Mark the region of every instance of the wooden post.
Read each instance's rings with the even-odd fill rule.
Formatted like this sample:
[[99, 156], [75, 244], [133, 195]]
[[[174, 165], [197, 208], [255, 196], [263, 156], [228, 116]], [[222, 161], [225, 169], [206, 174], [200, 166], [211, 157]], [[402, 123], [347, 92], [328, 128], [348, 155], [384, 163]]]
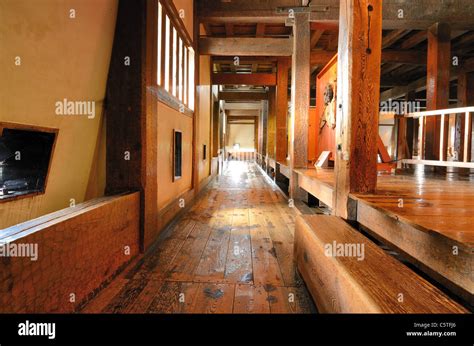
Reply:
[[[465, 107], [474, 105], [474, 73], [461, 73], [458, 77], [457, 95], [458, 101], [458, 107]], [[465, 114], [457, 114], [456, 117], [454, 150], [458, 152], [458, 161], [470, 162], [471, 156], [471, 143], [467, 143], [468, 150], [467, 153], [467, 157], [464, 157], [465, 131], [466, 125], [465, 121], [466, 117]], [[472, 135], [467, 137], [472, 141]], [[472, 124], [468, 124], [468, 126], [472, 126]], [[472, 114], [471, 117], [472, 120]]]
[[[145, 87], [156, 84], [156, 59], [157, 49], [156, 44], [157, 2], [125, 0], [119, 4], [115, 34], [107, 84], [106, 133], [106, 194], [111, 195], [128, 191], [140, 191], [140, 247], [142, 252], [158, 236], [157, 210], [157, 164], [156, 145], [157, 141], [156, 106], [156, 98]], [[130, 66], [124, 65], [124, 56], [130, 56]]]
[[200, 84], [200, 60], [198, 40], [199, 40], [199, 21], [197, 17], [197, 2], [194, 2], [194, 33], [193, 37], [194, 61], [194, 68], [195, 72], [194, 81], [194, 90], [190, 91], [190, 92], [194, 93], [194, 101], [193, 128], [192, 171], [192, 186], [194, 190], [194, 197], [199, 193], [199, 152], [198, 148], [199, 144], [199, 114], [200, 94], [198, 91]]
[[[449, 89], [451, 57], [450, 28], [448, 24], [442, 23], [437, 23], [429, 28], [428, 33], [427, 75], [427, 110], [446, 109], [449, 105]], [[438, 116], [434, 117], [425, 117], [424, 130], [424, 147], [425, 149], [424, 158], [428, 160], [442, 160], [446, 159], [447, 151], [447, 138], [449, 126], [449, 119], [446, 115], [444, 118], [444, 126], [441, 125], [441, 117]], [[443, 155], [440, 157], [440, 133], [442, 126], [444, 130], [444, 139], [442, 151]]]
[[293, 41], [292, 71], [291, 92], [291, 106], [292, 114], [290, 128], [290, 140], [289, 144], [290, 164], [290, 186], [289, 193], [291, 199], [294, 199], [297, 193], [297, 175], [294, 171], [295, 168], [306, 168], [308, 162], [307, 153], [308, 131], [309, 112], [310, 100], [310, 26], [308, 13], [295, 13], [293, 32], [294, 36]]
[[276, 131], [276, 122], [275, 99], [275, 87], [269, 87], [268, 104], [268, 114], [267, 137], [267, 153], [269, 158], [275, 159], [275, 153]]
[[354, 192], [362, 193], [375, 191], [377, 176], [377, 151], [381, 52], [382, 30], [382, 2], [377, 0], [341, 0], [340, 16], [338, 57], [336, 139], [335, 188], [334, 213], [344, 218], [350, 217], [348, 202], [349, 193]]
[[281, 162], [286, 164], [286, 160], [288, 152], [288, 142], [287, 135], [288, 131], [287, 124], [288, 102], [288, 79], [289, 59], [286, 57], [280, 57], [278, 60], [277, 67], [276, 112], [276, 161]]

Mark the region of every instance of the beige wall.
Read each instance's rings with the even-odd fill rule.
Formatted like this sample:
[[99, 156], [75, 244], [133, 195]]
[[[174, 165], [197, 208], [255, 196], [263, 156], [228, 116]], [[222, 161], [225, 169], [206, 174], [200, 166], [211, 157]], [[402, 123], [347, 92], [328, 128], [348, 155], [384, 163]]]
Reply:
[[[158, 146], [157, 150], [158, 160], [158, 210], [162, 209], [177, 198], [183, 193], [190, 189], [192, 185], [192, 144], [193, 122], [192, 118], [169, 107], [163, 103], [158, 102]], [[182, 131], [182, 177], [173, 182], [173, 129]]]
[[228, 141], [227, 143], [229, 151], [230, 149], [231, 151], [233, 146], [236, 142], [240, 144], [240, 149], [254, 149], [254, 141], [255, 133], [254, 124], [230, 124], [229, 127]]
[[[86, 191], [89, 198], [102, 193], [104, 185], [103, 175], [105, 150], [100, 141], [103, 102], [114, 34], [118, 0], [1, 0], [0, 5], [0, 44], [2, 52], [0, 56], [0, 121], [57, 128], [59, 131], [45, 194], [34, 197], [0, 203], [0, 229], [68, 206], [72, 198], [78, 203], [85, 199]], [[72, 101], [96, 101], [96, 117], [88, 120], [85, 116], [63, 116], [55, 114], [55, 102], [65, 99]], [[21, 56], [21, 66], [14, 66], [15, 56]], [[76, 19], [69, 18], [70, 9], [76, 9]], [[94, 159], [103, 161], [93, 163]]]

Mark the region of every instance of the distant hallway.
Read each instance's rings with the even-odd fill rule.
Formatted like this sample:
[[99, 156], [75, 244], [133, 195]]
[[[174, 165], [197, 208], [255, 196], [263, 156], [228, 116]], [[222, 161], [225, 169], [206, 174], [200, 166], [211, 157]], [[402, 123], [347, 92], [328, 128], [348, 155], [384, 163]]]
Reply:
[[293, 243], [295, 211], [289, 207], [282, 195], [266, 179], [254, 163], [231, 161], [197, 201], [156, 246], [131, 264], [90, 302], [84, 307], [83, 312], [129, 313], [304, 313], [315, 312], [314, 306], [304, 285], [297, 275], [293, 261]]

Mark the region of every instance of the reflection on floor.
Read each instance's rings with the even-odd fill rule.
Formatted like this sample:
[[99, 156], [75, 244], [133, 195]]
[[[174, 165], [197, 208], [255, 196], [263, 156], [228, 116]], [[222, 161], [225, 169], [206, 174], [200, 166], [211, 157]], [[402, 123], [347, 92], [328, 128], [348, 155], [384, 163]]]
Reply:
[[84, 308], [84, 312], [129, 313], [308, 313], [316, 311], [304, 285], [295, 272], [293, 260], [294, 211], [253, 163], [233, 161], [228, 163], [223, 174], [217, 177], [205, 193], [156, 247], [130, 265], [120, 276], [115, 279], [93, 300]]

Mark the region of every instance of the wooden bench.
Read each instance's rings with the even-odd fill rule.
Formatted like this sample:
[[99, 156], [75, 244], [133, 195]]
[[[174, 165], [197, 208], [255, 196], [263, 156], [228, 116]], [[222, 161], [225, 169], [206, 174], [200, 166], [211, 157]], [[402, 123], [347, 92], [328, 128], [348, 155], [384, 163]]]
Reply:
[[468, 313], [466, 309], [451, 299], [437, 288], [397, 260], [386, 253], [366, 237], [338, 217], [325, 215], [306, 215], [297, 217], [295, 237], [295, 256], [298, 268], [320, 312], [333, 313]]

